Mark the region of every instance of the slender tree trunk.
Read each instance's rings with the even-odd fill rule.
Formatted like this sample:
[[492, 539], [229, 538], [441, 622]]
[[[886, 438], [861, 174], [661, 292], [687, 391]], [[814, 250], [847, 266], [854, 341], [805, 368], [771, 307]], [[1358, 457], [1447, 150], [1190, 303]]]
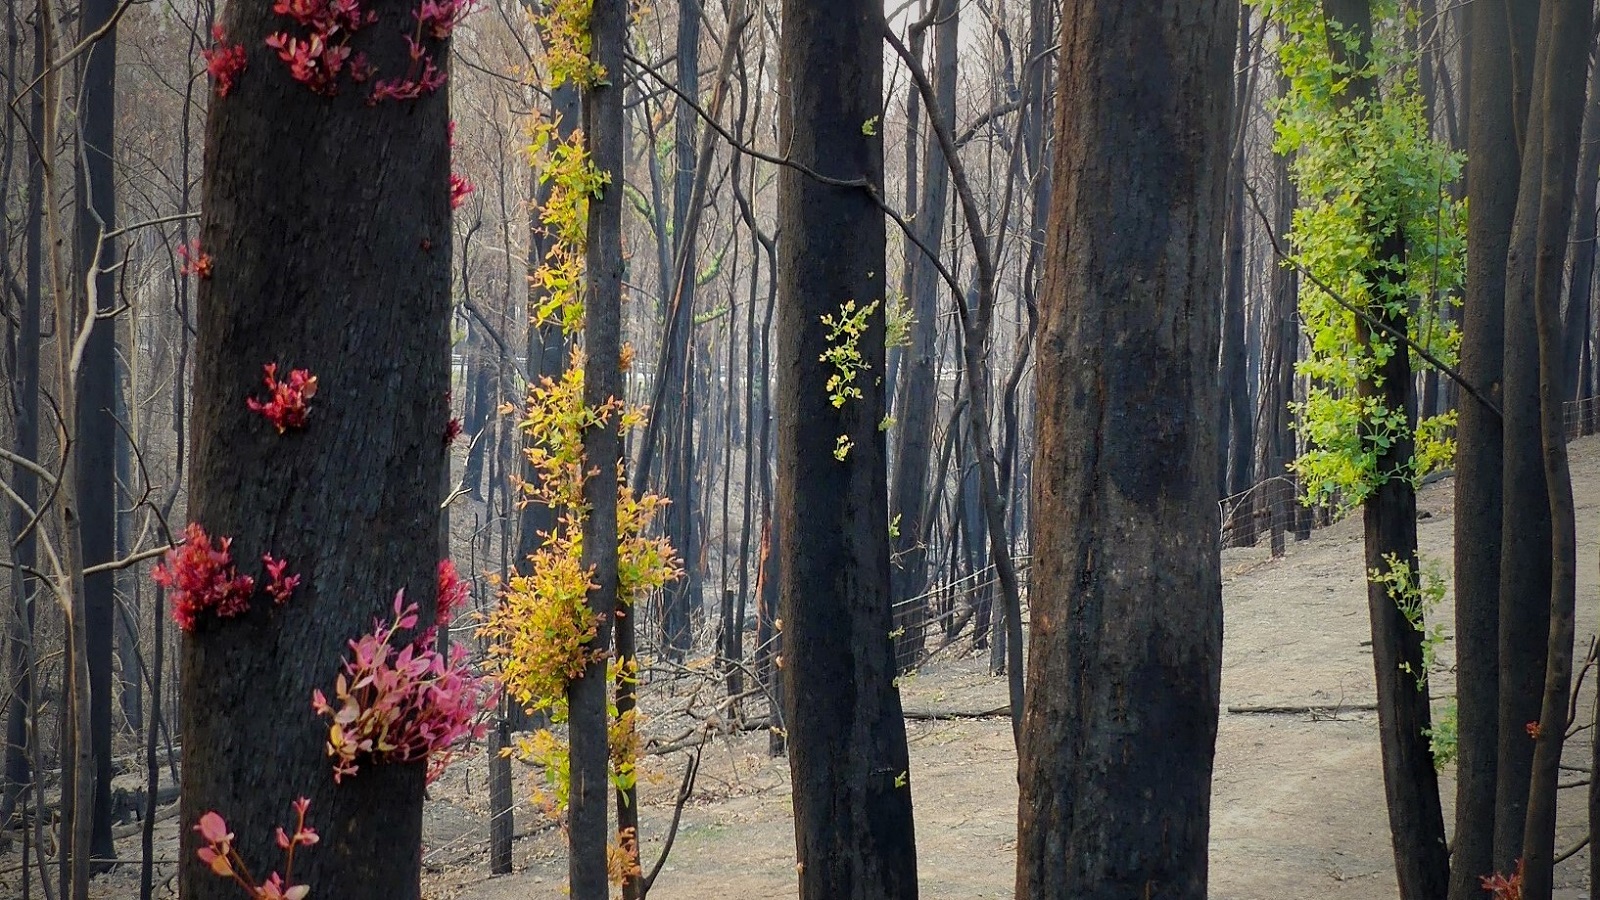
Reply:
[[1588, 361], [1589, 343], [1593, 329], [1592, 300], [1597, 243], [1597, 206], [1600, 202], [1600, 60], [1592, 60], [1589, 73], [1588, 102], [1583, 117], [1575, 195], [1576, 204], [1571, 242], [1572, 250], [1566, 310], [1564, 361], [1571, 368], [1564, 397], [1576, 401], [1586, 396], [1584, 364]]
[[[941, 283], [933, 260], [909, 243], [911, 334], [898, 378], [899, 399], [896, 405], [895, 426], [897, 437], [890, 515], [898, 517], [897, 537], [892, 538], [893, 567], [891, 601], [895, 605], [897, 638], [896, 664], [904, 671], [921, 663], [926, 617], [926, 600], [913, 600], [925, 592], [928, 582], [927, 553], [921, 534], [932, 508], [928, 500], [927, 473], [933, 438], [933, 420], [937, 404], [937, 328]], [[955, 115], [960, 4], [955, 0], [937, 0], [934, 15], [934, 83], [937, 105], [926, 113], [950, 124]], [[914, 227], [919, 241], [936, 254], [940, 250], [949, 199], [949, 173], [939, 141], [930, 139], [922, 156], [924, 167]], [[912, 92], [912, 108], [920, 112], [922, 103]]]
[[[874, 195], [883, 185], [883, 140], [863, 124], [880, 120], [883, 110], [882, 5], [864, 1], [785, 0], [782, 5], [780, 81], [789, 93], [780, 113], [780, 138], [789, 158], [833, 179], [864, 181], [864, 187], [830, 186], [788, 167], [778, 174], [779, 229], [777, 363], [778, 474], [775, 517], [783, 537], [777, 548], [783, 637], [784, 721], [789, 735], [800, 900], [915, 900], [918, 890], [908, 757], [892, 652], [885, 435], [879, 426], [884, 414], [885, 225]], [[831, 344], [822, 316], [840, 317], [850, 301], [867, 313], [865, 330], [851, 340], [862, 367], [854, 382], [860, 394], [835, 407], [827, 383], [837, 369], [821, 360]]]
[[1514, 274], [1522, 274], [1536, 315], [1543, 466], [1552, 539], [1549, 567], [1550, 609], [1540, 723], [1535, 743], [1522, 856], [1525, 862], [1524, 897], [1528, 900], [1549, 900], [1552, 891], [1558, 781], [1572, 682], [1576, 564], [1575, 511], [1567, 455], [1563, 402], [1567, 392], [1560, 309], [1562, 283], [1572, 211], [1586, 79], [1581, 77], [1593, 36], [1593, 0], [1546, 0], [1543, 7], [1519, 198], [1512, 238], [1512, 248], [1523, 247], [1522, 230], [1534, 230], [1532, 260], [1508, 257], [1508, 285]]
[[[1469, 398], [1459, 409], [1455, 489], [1455, 566], [1458, 744], [1455, 836], [1449, 894], [1451, 900], [1478, 900], [1484, 895], [1479, 878], [1496, 870], [1500, 861], [1495, 853], [1499, 743], [1500, 554], [1491, 550], [1501, 545], [1503, 431], [1500, 415]], [[1466, 83], [1469, 87], [1467, 189], [1473, 209], [1468, 220], [1466, 293], [1462, 307], [1461, 375], [1490, 398], [1500, 400], [1505, 333], [1505, 265], [1519, 172], [1512, 85], [1513, 59], [1508, 0], [1484, 0], [1466, 9], [1473, 48]]]
[[1222, 613], [1217, 536], [1219, 394], [1216, 380], [1231, 77], [1238, 6], [1232, 2], [1071, 0], [1064, 4], [1052, 207], [1037, 353], [1039, 417], [1033, 507], [1036, 513], [1028, 694], [1021, 747], [1017, 895], [1020, 900], [1206, 896], [1211, 779], [1220, 688]]
[[[77, 247], [81, 278], [92, 281], [95, 312], [105, 316], [117, 307], [115, 269], [116, 243], [101, 236], [115, 227], [115, 192], [113, 164], [116, 112], [116, 37], [114, 31], [94, 44], [84, 68], [78, 102], [80, 148], [75, 157], [78, 175]], [[83, 351], [74, 439], [84, 566], [108, 563], [115, 557], [116, 519], [115, 445], [120, 439], [115, 417], [117, 387], [115, 320], [96, 317]], [[115, 859], [110, 816], [111, 745], [111, 695], [116, 573], [105, 571], [84, 578], [93, 772], [80, 772], [77, 776], [93, 778], [92, 853], [96, 859]], [[116, 8], [115, 0], [88, 0], [81, 10], [80, 38], [85, 40], [111, 20]]]
[[[1496, 816], [1493, 846], [1495, 871], [1511, 871], [1522, 852], [1534, 748], [1525, 724], [1539, 719], [1549, 629], [1551, 576], [1551, 524], [1540, 437], [1537, 336], [1531, 290], [1534, 231], [1529, 228], [1509, 236], [1504, 298], [1502, 526], [1499, 615], [1499, 699]], [[1511, 38], [1514, 139], [1520, 160], [1526, 149], [1540, 3], [1511, 3], [1507, 9]]]
[[[1426, 900], [1446, 894], [1449, 861], [1435, 768], [1427, 734], [1431, 722], [1427, 686], [1414, 674], [1424, 672], [1421, 632], [1406, 618], [1393, 594], [1393, 582], [1373, 576], [1404, 567], [1412, 584], [1421, 585], [1417, 554], [1415, 487], [1410, 479], [1398, 475], [1385, 477], [1362, 503], [1368, 596], [1386, 797], [1400, 893], [1403, 900]], [[1409, 352], [1392, 352], [1381, 358], [1374, 350], [1389, 339], [1376, 333], [1365, 317], [1356, 318], [1357, 337], [1366, 353], [1382, 359], [1371, 376], [1360, 379], [1356, 392], [1382, 409], [1405, 416], [1403, 432], [1378, 454], [1376, 472], [1399, 473], [1411, 465], [1415, 451], [1413, 432], [1418, 417]], [[1369, 0], [1324, 0], [1323, 8], [1329, 31], [1328, 49], [1334, 61], [1358, 71], [1368, 69], [1374, 25]], [[1408, 248], [1403, 231], [1395, 222], [1378, 219], [1368, 224], [1374, 259], [1404, 268]], [[1353, 76], [1339, 101], [1347, 106], [1379, 101], [1379, 86], [1374, 76]], [[1408, 312], [1375, 305], [1370, 311], [1377, 322], [1403, 335], [1409, 332]], [[1388, 290], [1383, 270], [1373, 270], [1375, 297]]]
[[[29, 647], [33, 647], [34, 600], [41, 585], [23, 569], [38, 566], [37, 533], [27, 527], [31, 517], [19, 506], [11, 505], [12, 558], [17, 567], [11, 570], [11, 594], [14, 606], [8, 670], [11, 692], [6, 703], [7, 712], [3, 794], [0, 799], [0, 823], [8, 822], [18, 800], [32, 781], [30, 762], [30, 702], [32, 685]], [[40, 330], [44, 272], [42, 241], [44, 218], [43, 162], [29, 158], [24, 245], [24, 288], [16, 350], [17, 379], [10, 384], [15, 404], [17, 445], [14, 452], [30, 460], [39, 460], [41, 353]], [[31, 508], [37, 505], [37, 479], [28, 469], [13, 466], [13, 491]], [[32, 133], [39, 134], [45, 117], [41, 93], [35, 91], [30, 103], [29, 120]], [[35, 70], [43, 70], [44, 46], [37, 21], [34, 28]]]
[[[601, 618], [590, 647], [597, 653], [580, 677], [569, 684], [571, 758], [569, 884], [573, 900], [606, 900], [610, 896], [607, 866], [609, 775], [607, 672], [612, 616], [618, 603], [617, 502], [622, 448], [618, 417], [613, 415], [584, 429], [584, 459], [594, 473], [585, 480], [583, 493], [588, 509], [583, 528], [583, 565], [592, 571], [588, 605]], [[583, 100], [585, 150], [597, 172], [609, 178], [610, 187], [588, 202], [586, 261], [584, 404], [593, 410], [625, 396], [621, 363], [621, 304], [623, 267], [621, 232], [624, 130], [622, 81], [601, 81], [585, 90]], [[590, 22], [593, 61], [609, 73], [622, 72], [627, 35], [627, 5], [621, 0], [600, 0], [594, 4]]]

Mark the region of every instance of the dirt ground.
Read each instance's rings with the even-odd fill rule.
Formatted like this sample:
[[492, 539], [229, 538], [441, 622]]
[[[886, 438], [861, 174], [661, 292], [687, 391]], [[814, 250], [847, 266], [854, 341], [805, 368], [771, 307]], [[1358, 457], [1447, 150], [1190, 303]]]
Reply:
[[[1287, 557], [1272, 561], [1265, 550], [1229, 550], [1224, 555], [1225, 630], [1223, 696], [1213, 795], [1211, 896], [1219, 900], [1275, 900], [1311, 896], [1327, 900], [1367, 900], [1396, 896], [1380, 771], [1376, 715], [1359, 708], [1375, 700], [1358, 521], [1345, 521], [1290, 546]], [[1016, 759], [1007, 718], [908, 722], [922, 897], [940, 900], [1011, 897], [1015, 865]], [[699, 778], [673, 848], [650, 894], [656, 900], [794, 897], [794, 850], [787, 764], [767, 756], [764, 732], [719, 737], [707, 745]], [[448, 774], [429, 803], [424, 847], [425, 897], [434, 900], [553, 900], [564, 897], [565, 855], [559, 834], [524, 804], [518, 807], [514, 875], [488, 876], [485, 766], [482, 754]], [[1005, 682], [985, 674], [981, 659], [942, 657], [902, 684], [905, 707], [912, 710], [984, 710], [1006, 704]], [[1600, 530], [1600, 438], [1571, 445], [1579, 527], [1579, 653], [1597, 628], [1597, 535]], [[679, 754], [652, 759], [642, 780], [643, 857], [647, 870], [659, 853], [685, 759]], [[1424, 558], [1448, 570], [1452, 556], [1453, 483], [1447, 479], [1422, 489], [1419, 531]], [[1586, 849], [1557, 867], [1558, 899], [1588, 898]], [[1569, 847], [1585, 834], [1583, 790], [1563, 791], [1559, 846]], [[111, 900], [136, 896], [136, 866], [97, 879], [96, 895]], [[1239, 706], [1348, 706], [1329, 714], [1262, 715], [1227, 712]], [[157, 828], [161, 875], [169, 878], [176, 849], [173, 820]], [[1590, 730], [1569, 741], [1568, 763], [1586, 768], [1592, 752]], [[1447, 822], [1451, 821], [1454, 784], [1447, 772], [1441, 784]], [[1449, 671], [1435, 675], [1435, 698], [1454, 689]], [[1580, 722], [1593, 716], [1592, 680], [1580, 705]], [[0, 898], [15, 886], [15, 872], [0, 872]], [[123, 857], [138, 859], [137, 837], [123, 843]], [[1437, 615], [1448, 631], [1452, 616], [1448, 598]], [[1443, 663], [1453, 662], [1452, 644], [1446, 644]]]

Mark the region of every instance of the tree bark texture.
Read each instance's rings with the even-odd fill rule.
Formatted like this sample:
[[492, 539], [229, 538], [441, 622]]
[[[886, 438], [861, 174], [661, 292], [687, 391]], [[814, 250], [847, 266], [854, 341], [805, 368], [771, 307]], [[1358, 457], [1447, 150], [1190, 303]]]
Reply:
[[1021, 747], [1017, 896], [1023, 900], [1206, 896], [1211, 776], [1218, 715], [1222, 626], [1217, 510], [1220, 401], [1217, 380], [1232, 71], [1238, 4], [1190, 0], [1132, 4], [1102, 0], [1068, 0], [1063, 9], [1054, 174], [1038, 344], [1039, 441], [1034, 465], [1035, 557], [1027, 699]]
[[[230, 537], [239, 571], [262, 580], [261, 554], [282, 558], [304, 580], [288, 602], [276, 606], [259, 593], [249, 614], [228, 620], [205, 617], [181, 641], [182, 748], [180, 892], [193, 900], [232, 900], [239, 888], [197, 861], [194, 822], [212, 809], [224, 815], [251, 870], [262, 875], [282, 864], [273, 829], [293, 822], [292, 800], [305, 795], [322, 842], [297, 856], [296, 880], [358, 900], [418, 899], [424, 766], [368, 763], [336, 788], [325, 748], [328, 724], [309, 707], [313, 689], [331, 692], [349, 641], [371, 631], [374, 618], [390, 619], [397, 589], [420, 607], [424, 628], [433, 615], [441, 543], [438, 501], [444, 474], [449, 381], [451, 247], [447, 92], [368, 106], [363, 88], [346, 83], [336, 98], [321, 97], [293, 79], [263, 40], [287, 23], [265, 5], [229, 5], [223, 19], [228, 39], [246, 46], [250, 63], [227, 98], [212, 98], [207, 120], [201, 246], [213, 259], [213, 274], [199, 283], [188, 513], [215, 538]], [[292, 368], [306, 368], [319, 379], [306, 428], [281, 433], [244, 403], [262, 395], [262, 365], [273, 361], [284, 378]], [[407, 45], [394, 34], [414, 11], [408, 3], [380, 0], [369, 5], [380, 21], [353, 39], [384, 75], [398, 76], [407, 69]], [[432, 45], [437, 61], [445, 67], [449, 46]]]
[[[884, 415], [885, 221], [868, 187], [828, 185], [787, 167], [778, 175], [778, 316], [776, 338], [778, 473], [776, 488], [784, 721], [788, 734], [801, 900], [913, 900], [918, 892], [907, 751], [892, 650]], [[883, 186], [883, 140], [864, 124], [879, 121], [883, 111], [883, 7], [865, 0], [784, 0], [780, 76], [789, 94], [780, 114], [780, 133], [790, 159], [833, 179], [865, 181], [876, 192]], [[822, 316], [838, 317], [851, 300], [858, 310], [875, 303], [856, 344], [863, 367], [855, 379], [861, 394], [835, 407], [827, 382], [835, 367], [820, 360], [831, 344]], [[851, 443], [842, 460], [835, 455], [840, 437]]]
[[[1478, 900], [1484, 895], [1479, 878], [1496, 870], [1494, 849], [1498, 761], [1500, 559], [1502, 492], [1502, 422], [1499, 414], [1469, 397], [1459, 407], [1455, 488], [1455, 567], [1458, 745], [1455, 838], [1449, 892], [1450, 900]], [[1492, 400], [1500, 403], [1504, 345], [1505, 263], [1517, 193], [1520, 149], [1513, 114], [1512, 40], [1506, 0], [1486, 0], [1466, 8], [1473, 47], [1467, 77], [1470, 99], [1466, 180], [1472, 211], [1468, 220], [1466, 284], [1462, 310], [1461, 376]]]

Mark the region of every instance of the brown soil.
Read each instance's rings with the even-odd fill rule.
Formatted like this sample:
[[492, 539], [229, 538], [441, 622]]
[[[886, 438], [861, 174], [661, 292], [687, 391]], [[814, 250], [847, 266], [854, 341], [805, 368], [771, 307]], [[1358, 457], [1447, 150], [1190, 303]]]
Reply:
[[[1224, 558], [1226, 621], [1223, 700], [1214, 784], [1210, 895], [1219, 900], [1281, 900], [1286, 897], [1361, 900], [1396, 896], [1382, 788], [1375, 714], [1363, 710], [1374, 698], [1358, 521], [1322, 529], [1275, 561], [1263, 549], [1226, 551]], [[1016, 759], [1007, 718], [908, 722], [922, 897], [944, 900], [1011, 897], [1015, 869]], [[766, 756], [766, 734], [719, 735], [705, 747], [702, 770], [672, 852], [650, 895], [655, 900], [794, 897], [794, 849], [786, 763]], [[488, 876], [484, 761], [480, 755], [445, 777], [427, 811], [425, 896], [431, 900], [554, 900], [564, 897], [565, 853], [558, 833], [524, 804], [518, 807], [515, 875]], [[901, 685], [908, 710], [988, 710], [1006, 704], [1004, 680], [987, 676], [981, 658], [941, 658]], [[1579, 524], [1579, 653], [1597, 627], [1596, 533], [1600, 530], [1600, 439], [1571, 445]], [[642, 781], [645, 866], [657, 859], [685, 757], [652, 758]], [[1453, 484], [1447, 479], [1422, 490], [1420, 536], [1424, 557], [1447, 570], [1452, 556]], [[1558, 844], [1569, 847], [1585, 835], [1583, 791], [1564, 791]], [[1588, 897], [1586, 849], [1557, 867], [1558, 899]], [[97, 897], [136, 897], [136, 866], [97, 879]], [[1333, 706], [1336, 711], [1316, 714], [1229, 714], [1227, 706]], [[170, 820], [158, 826], [157, 855], [163, 877], [173, 870], [176, 825]], [[1569, 742], [1568, 763], [1587, 768], [1593, 750], [1589, 730]], [[1587, 683], [1578, 718], [1587, 722], [1593, 711], [1593, 680]], [[1454, 689], [1447, 670], [1434, 677], [1435, 698]], [[1455, 785], [1447, 772], [1441, 787], [1449, 822]], [[0, 897], [16, 887], [15, 872], [0, 873]], [[137, 837], [123, 844], [124, 857], [138, 858]], [[1448, 627], [1452, 617], [1448, 599], [1436, 617]], [[0, 871], [15, 863], [15, 852], [0, 857]], [[1442, 653], [1447, 668], [1454, 658], [1448, 642]]]

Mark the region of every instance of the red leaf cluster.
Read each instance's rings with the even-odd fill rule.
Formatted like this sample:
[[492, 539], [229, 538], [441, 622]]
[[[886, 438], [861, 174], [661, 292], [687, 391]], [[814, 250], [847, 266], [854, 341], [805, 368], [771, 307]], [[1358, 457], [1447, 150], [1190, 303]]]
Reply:
[[201, 249], [198, 237], [183, 245], [179, 245], [176, 251], [179, 261], [179, 269], [180, 275], [187, 276], [193, 275], [203, 279], [209, 279], [213, 272], [213, 261], [211, 256]]
[[262, 559], [269, 579], [265, 590], [273, 599], [276, 604], [281, 605], [288, 600], [301, 581], [301, 576], [297, 574], [285, 576], [287, 561], [276, 559], [269, 554], [263, 554]]
[[466, 197], [475, 192], [475, 185], [464, 176], [452, 173], [450, 180], [450, 202], [452, 210], [458, 208], [465, 202]]
[[222, 24], [213, 24], [212, 33], [215, 42], [211, 48], [202, 50], [202, 56], [206, 63], [206, 70], [215, 82], [215, 90], [218, 97], [226, 97], [231, 92], [239, 75], [246, 69], [248, 62], [244, 44], [228, 45]]
[[1514, 873], [1509, 877], [1499, 873], [1488, 876], [1480, 876], [1481, 887], [1492, 896], [1492, 900], [1523, 900], [1524, 861], [1518, 858]]
[[378, 20], [376, 12], [362, 10], [360, 0], [278, 0], [272, 7], [276, 14], [289, 17], [310, 32], [302, 38], [280, 31], [267, 36], [265, 42], [287, 66], [292, 77], [318, 94], [332, 96], [337, 93], [339, 75], [347, 70], [353, 82], [362, 82], [370, 78], [374, 70], [362, 53], [353, 54], [348, 44], [354, 33]]
[[291, 428], [305, 428], [308, 411], [307, 402], [315, 395], [317, 388], [317, 378], [304, 369], [293, 369], [286, 380], [277, 380], [277, 363], [268, 363], [263, 366], [264, 375], [263, 381], [271, 397], [266, 401], [260, 401], [254, 398], [247, 398], [246, 402], [249, 409], [262, 415], [272, 422], [280, 434]]
[[173, 618], [182, 631], [188, 632], [194, 629], [198, 614], [212, 610], [218, 618], [229, 618], [247, 612], [255, 584], [253, 577], [238, 574], [230, 555], [231, 538], [222, 538], [219, 545], [214, 547], [208, 535], [197, 522], [187, 525], [185, 543], [168, 551], [162, 563], [154, 566], [151, 579], [169, 591], [173, 606]]

